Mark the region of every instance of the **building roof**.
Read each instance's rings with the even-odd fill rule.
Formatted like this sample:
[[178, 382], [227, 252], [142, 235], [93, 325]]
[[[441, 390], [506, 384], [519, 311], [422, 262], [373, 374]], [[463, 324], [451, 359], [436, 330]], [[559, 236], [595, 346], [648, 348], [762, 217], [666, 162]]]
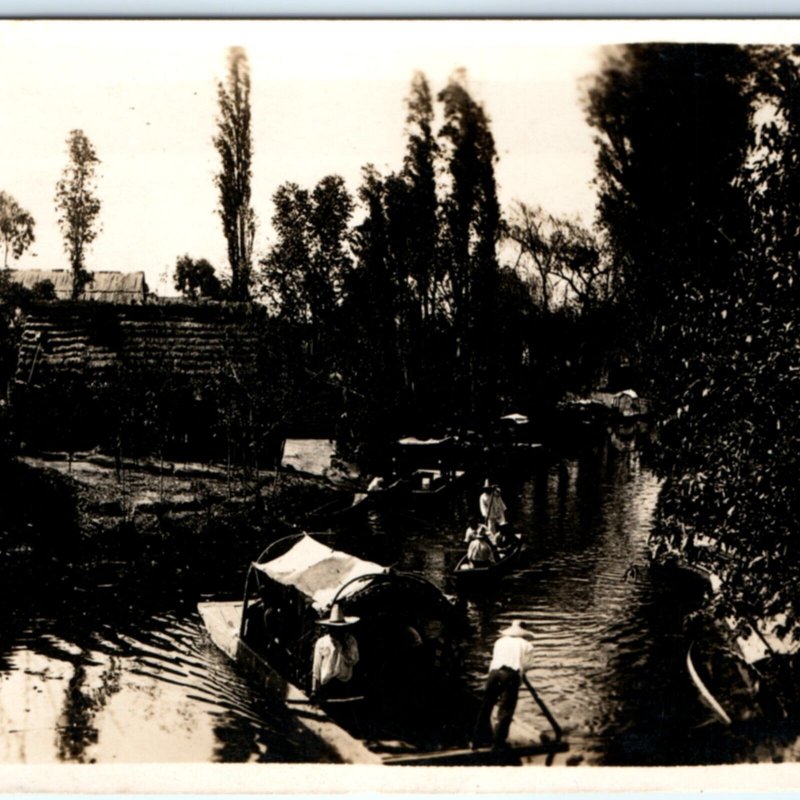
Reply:
[[[144, 272], [97, 271], [90, 273], [91, 278], [78, 299], [84, 300], [120, 303], [143, 302], [148, 292]], [[57, 299], [67, 300], [72, 298], [73, 272], [68, 270], [11, 269], [8, 274], [11, 281], [31, 290], [38, 284], [49, 280], [53, 285]]]
[[257, 369], [258, 338], [264, 315], [258, 310], [231, 306], [131, 304], [113, 305], [107, 302], [40, 303], [25, 314], [19, 347], [17, 378], [28, 383], [36, 383], [45, 374], [56, 376], [79, 373], [87, 379], [100, 379], [107, 374], [110, 380], [119, 368], [144, 374], [170, 374], [176, 376], [192, 376], [205, 380], [230, 367], [243, 379], [255, 376]]

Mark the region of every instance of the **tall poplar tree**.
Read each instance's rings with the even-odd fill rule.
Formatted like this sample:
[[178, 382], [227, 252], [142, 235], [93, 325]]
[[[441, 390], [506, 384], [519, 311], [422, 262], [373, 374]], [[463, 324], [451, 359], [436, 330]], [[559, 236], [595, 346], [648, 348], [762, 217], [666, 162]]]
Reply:
[[449, 302], [455, 339], [455, 374], [456, 408], [479, 422], [494, 411], [496, 363], [493, 357], [494, 303], [499, 280], [496, 246], [500, 233], [501, 218], [494, 173], [497, 156], [488, 118], [483, 109], [470, 95], [466, 87], [464, 73], [458, 72], [438, 96], [444, 107], [444, 124], [440, 131], [450, 184], [442, 207], [443, 225], [441, 244], [449, 287]]
[[231, 299], [243, 301], [249, 299], [252, 267], [252, 255], [256, 221], [251, 205], [252, 150], [250, 92], [251, 88], [249, 66], [244, 48], [231, 47], [228, 56], [228, 73], [226, 81], [218, 83], [219, 114], [217, 118], [218, 132], [213, 141], [221, 160], [221, 170], [215, 179], [219, 192], [219, 212], [227, 245], [228, 259], [231, 272]]
[[69, 162], [56, 186], [55, 204], [59, 222], [73, 275], [73, 299], [77, 299], [90, 277], [85, 268], [86, 251], [96, 237], [100, 229], [96, 221], [102, 204], [96, 195], [96, 169], [100, 161], [90, 141], [82, 130], [77, 129], [70, 132], [67, 142]]

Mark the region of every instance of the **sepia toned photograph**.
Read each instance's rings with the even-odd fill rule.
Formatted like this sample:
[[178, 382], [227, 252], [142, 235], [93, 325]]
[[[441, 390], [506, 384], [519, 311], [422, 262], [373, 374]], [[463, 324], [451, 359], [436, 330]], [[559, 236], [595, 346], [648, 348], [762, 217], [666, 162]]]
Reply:
[[[68, 766], [90, 775], [120, 764], [135, 781], [137, 765], [174, 765], [197, 783], [206, 768], [246, 764], [250, 780], [281, 773], [285, 790], [332, 791], [338, 784], [313, 779], [318, 767], [349, 765], [385, 791], [416, 775], [418, 789], [434, 790], [445, 766], [450, 785], [497, 791], [507, 779], [530, 791], [559, 775], [571, 786], [595, 787], [617, 768], [793, 765], [800, 759], [800, 341], [800, 49], [797, 23], [635, 23], [498, 20], [6, 21], [0, 21], [0, 253], [0, 772], [23, 789], [34, 768], [49, 767], [53, 790]], [[259, 764], [302, 771], [251, 771]]]

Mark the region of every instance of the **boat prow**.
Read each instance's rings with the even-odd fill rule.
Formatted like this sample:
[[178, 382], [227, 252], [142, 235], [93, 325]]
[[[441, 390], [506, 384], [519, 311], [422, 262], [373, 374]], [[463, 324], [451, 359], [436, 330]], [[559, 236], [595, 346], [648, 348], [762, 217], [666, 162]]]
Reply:
[[713, 712], [720, 721], [727, 725], [731, 725], [732, 721], [730, 717], [723, 707], [711, 691], [701, 676], [697, 666], [694, 661], [693, 654], [694, 642], [692, 642], [688, 648], [686, 660], [688, 672], [692, 681], [699, 693], [702, 700]]

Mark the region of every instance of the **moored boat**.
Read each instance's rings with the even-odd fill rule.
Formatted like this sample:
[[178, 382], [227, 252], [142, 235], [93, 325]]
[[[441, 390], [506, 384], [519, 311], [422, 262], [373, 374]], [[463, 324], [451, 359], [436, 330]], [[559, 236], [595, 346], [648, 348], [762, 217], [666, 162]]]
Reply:
[[406, 437], [397, 441], [397, 455], [395, 459], [395, 481], [391, 490], [385, 490], [381, 498], [376, 498], [387, 503], [397, 501], [410, 508], [422, 508], [449, 498], [463, 485], [467, 472], [463, 469], [457, 468], [457, 441], [451, 437], [424, 439], [413, 437]]
[[371, 493], [356, 491], [342, 491], [334, 498], [306, 513], [303, 518], [304, 525], [313, 528], [326, 524], [349, 520], [359, 513], [367, 510], [370, 506]]
[[786, 719], [792, 709], [797, 709], [796, 675], [797, 671], [796, 656], [800, 648], [800, 640], [795, 639], [791, 634], [780, 636], [775, 633], [786, 623], [783, 614], [766, 620], [743, 621], [730, 618], [710, 619], [709, 615], [701, 615], [702, 625], [695, 633], [695, 637], [688, 650], [686, 660], [688, 673], [702, 701], [724, 725], [733, 725], [763, 720], [773, 722]]

